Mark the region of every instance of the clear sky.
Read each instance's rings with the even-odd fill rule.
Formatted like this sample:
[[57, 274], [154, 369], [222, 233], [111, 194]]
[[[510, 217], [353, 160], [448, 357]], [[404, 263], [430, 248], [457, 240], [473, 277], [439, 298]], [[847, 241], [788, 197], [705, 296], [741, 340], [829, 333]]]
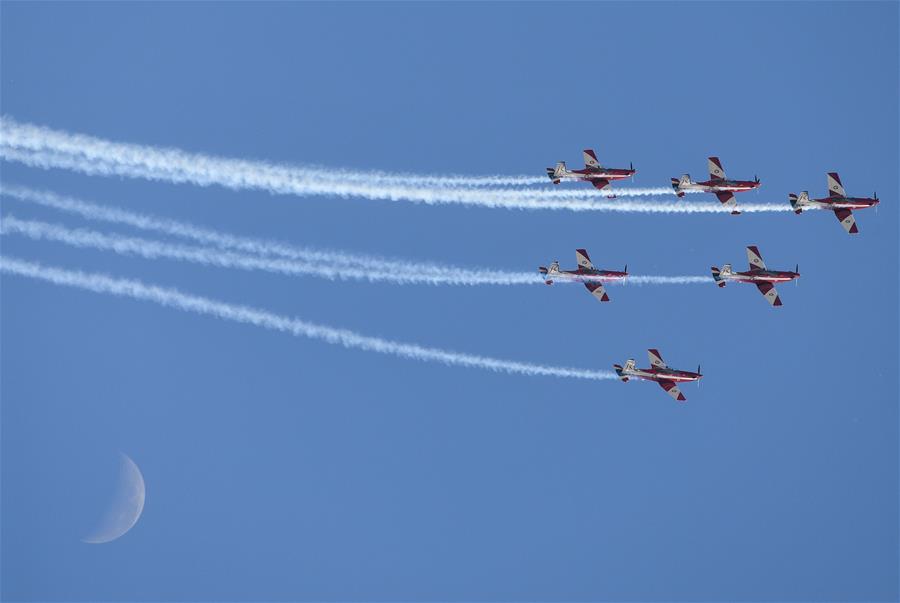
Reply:
[[[704, 176], [707, 155], [719, 155], [731, 177], [761, 177], [763, 188], [740, 199], [787, 203], [788, 192], [825, 193], [825, 171], [839, 171], [849, 194], [880, 196], [880, 209], [856, 212], [861, 235], [850, 238], [827, 213], [686, 216], [519, 211], [288, 196], [44, 171], [3, 162], [2, 180], [202, 224], [234, 233], [385, 256], [526, 271], [556, 258], [571, 267], [576, 247], [587, 247], [598, 266], [644, 274], [707, 274], [711, 265], [745, 266], [745, 245], [758, 244], [770, 267], [801, 270], [800, 283], [780, 286], [784, 307], [772, 310], [752, 286], [616, 286], [603, 306], [577, 287], [437, 287], [331, 282], [142, 260], [4, 236], [2, 254], [130, 277], [379, 336], [503, 358], [603, 370], [656, 346], [672, 366], [705, 372], [702, 387], [684, 386], [689, 403], [679, 406], [652, 383], [594, 382], [497, 374], [354, 351], [142, 303], [6, 276], [2, 280], [2, 572], [2, 600], [547, 600], [895, 600], [898, 596], [898, 3], [890, 2], [550, 4], [4, 3], [0, 7], [0, 105], [15, 119], [117, 140], [291, 163], [428, 173], [537, 174], [560, 159], [579, 166], [582, 148], [593, 146], [603, 164], [637, 167], [634, 186], [666, 186], [673, 175]], [[119, 450], [133, 458], [146, 479], [146, 508], [133, 530], [108, 545], [83, 544], [114, 486]], [[4, 198], [3, 215], [94, 226]]]

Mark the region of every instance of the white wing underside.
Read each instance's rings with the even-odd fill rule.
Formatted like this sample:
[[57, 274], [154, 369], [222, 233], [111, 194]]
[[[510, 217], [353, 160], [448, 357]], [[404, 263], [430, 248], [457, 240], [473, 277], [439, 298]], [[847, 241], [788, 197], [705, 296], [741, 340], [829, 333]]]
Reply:
[[651, 366], [658, 368], [667, 368], [667, 366], [661, 357], [661, 356], [657, 350], [648, 350], [648, 358]]

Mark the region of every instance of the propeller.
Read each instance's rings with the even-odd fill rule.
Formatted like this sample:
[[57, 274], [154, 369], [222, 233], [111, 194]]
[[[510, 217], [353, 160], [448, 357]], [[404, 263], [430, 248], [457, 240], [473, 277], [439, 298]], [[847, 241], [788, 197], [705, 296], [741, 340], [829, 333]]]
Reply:
[[624, 272], [627, 276], [628, 271], [627, 268], [627, 263], [624, 268]]
[[[873, 198], [876, 202], [878, 201], [877, 192], [873, 192]], [[876, 204], [875, 207], [875, 212], [877, 215], [878, 211], [878, 204]]]
[[698, 364], [698, 368], [697, 371], [698, 376], [697, 383], [699, 389], [700, 385], [702, 377], [701, 368], [700, 364]]
[[799, 275], [800, 277], [799, 268], [799, 264], [796, 264], [794, 273], [798, 275], [797, 276], [794, 280], [796, 288], [797, 287], [799, 287]]
[[634, 173], [633, 162], [630, 162], [631, 177], [631, 181], [634, 182]]

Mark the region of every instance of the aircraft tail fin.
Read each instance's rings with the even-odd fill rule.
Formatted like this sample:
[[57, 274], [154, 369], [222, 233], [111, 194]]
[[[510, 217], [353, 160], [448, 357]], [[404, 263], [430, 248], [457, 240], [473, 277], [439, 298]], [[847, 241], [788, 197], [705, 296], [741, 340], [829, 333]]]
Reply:
[[689, 185], [692, 183], [689, 174], [685, 174], [679, 179], [671, 178], [671, 182], [672, 186], [676, 193], [677, 197], [683, 197], [685, 193], [681, 190], [683, 186]]
[[799, 196], [792, 193], [789, 196], [790, 203], [796, 214], [800, 214], [803, 212], [803, 208], [808, 204], [809, 200], [808, 191], [802, 191]]
[[547, 174], [551, 181], [555, 184], [559, 184], [562, 177], [565, 173], [567, 169], [565, 162], [558, 162], [554, 168], [546, 168]]
[[539, 271], [548, 286], [553, 284], [553, 278], [560, 274], [559, 261], [555, 261], [548, 267], [539, 267]]
[[716, 283], [718, 287], [725, 287], [727, 282], [727, 278], [732, 274], [732, 268], [730, 264], [726, 264], [720, 269], [714, 265], [711, 269], [713, 278]]
[[635, 359], [628, 359], [625, 364], [624, 367], [618, 364], [612, 365], [620, 379], [624, 382], [628, 382], [630, 378], [629, 371], [633, 371], [635, 368]]

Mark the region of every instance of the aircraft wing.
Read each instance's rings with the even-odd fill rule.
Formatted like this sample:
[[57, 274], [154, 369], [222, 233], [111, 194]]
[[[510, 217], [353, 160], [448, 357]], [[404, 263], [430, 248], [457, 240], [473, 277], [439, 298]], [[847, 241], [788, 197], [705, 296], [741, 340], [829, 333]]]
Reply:
[[589, 270], [593, 268], [588, 252], [584, 249], [576, 249], [576, 261], [578, 266]]
[[648, 349], [648, 358], [650, 363], [652, 367], [659, 368], [668, 368], [661, 357], [661, 355], [657, 349]]
[[583, 152], [584, 162], [586, 168], [599, 168], [601, 167], [593, 150], [591, 149], [585, 149]]
[[597, 282], [585, 282], [584, 284], [588, 291], [601, 302], [607, 302], [611, 300], [606, 293], [601, 283]]
[[766, 270], [766, 266], [757, 247], [755, 246], [749, 246], [746, 248], [747, 252], [747, 258], [751, 269], [755, 268], [763, 270]]
[[718, 157], [708, 157], [708, 168], [711, 181], [712, 180], [723, 180], [726, 178], [724, 170], [720, 161]]
[[760, 282], [756, 284], [760, 292], [772, 306], [781, 306], [782, 303], [775, 287], [771, 283], [765, 282]]
[[834, 212], [837, 218], [847, 233], [852, 234], [856, 234], [859, 232], [855, 222], [855, 219], [850, 209], [835, 209]]
[[673, 398], [678, 401], [686, 401], [685, 397], [674, 382], [665, 380], [657, 381], [661, 387]]
[[723, 191], [715, 193], [720, 202], [727, 207], [729, 207], [733, 212], [737, 212], [737, 204], [733, 192], [727, 191]]
[[603, 190], [610, 186], [609, 180], [603, 179], [592, 179], [591, 182], [592, 185], [599, 190]]
[[845, 191], [840, 180], [838, 173], [828, 173], [827, 178], [828, 188], [830, 197], [846, 197]]

